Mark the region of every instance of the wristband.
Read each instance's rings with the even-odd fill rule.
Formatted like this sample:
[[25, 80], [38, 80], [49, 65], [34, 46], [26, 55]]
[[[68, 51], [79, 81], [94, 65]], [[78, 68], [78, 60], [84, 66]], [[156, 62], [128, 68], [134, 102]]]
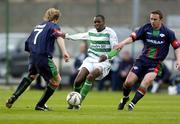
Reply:
[[107, 55], [108, 59], [112, 59], [114, 56], [118, 55], [119, 51], [115, 49], [112, 49]]

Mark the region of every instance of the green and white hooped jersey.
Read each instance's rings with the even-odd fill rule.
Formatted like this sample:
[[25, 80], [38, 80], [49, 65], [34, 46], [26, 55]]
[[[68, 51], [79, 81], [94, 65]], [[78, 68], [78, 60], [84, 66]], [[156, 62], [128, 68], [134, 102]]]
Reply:
[[99, 56], [101, 55], [105, 55], [109, 52], [110, 52], [114, 45], [118, 43], [118, 39], [116, 34], [111, 28], [107, 27], [103, 30], [104, 31], [99, 32], [98, 33], [96, 29], [92, 29], [85, 33], [80, 33], [73, 35], [66, 35], [67, 40], [68, 39], [75, 40], [87, 40], [89, 43], [88, 55], [93, 58], [94, 62], [97, 62], [99, 60]]

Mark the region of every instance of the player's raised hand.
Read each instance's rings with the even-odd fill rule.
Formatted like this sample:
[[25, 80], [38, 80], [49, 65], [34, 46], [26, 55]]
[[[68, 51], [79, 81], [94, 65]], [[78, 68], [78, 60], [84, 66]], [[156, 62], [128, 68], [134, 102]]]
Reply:
[[69, 62], [70, 56], [66, 51], [63, 55], [63, 57], [65, 62]]
[[107, 56], [105, 55], [101, 55], [99, 58], [99, 62], [105, 62], [103, 61], [107, 60]]

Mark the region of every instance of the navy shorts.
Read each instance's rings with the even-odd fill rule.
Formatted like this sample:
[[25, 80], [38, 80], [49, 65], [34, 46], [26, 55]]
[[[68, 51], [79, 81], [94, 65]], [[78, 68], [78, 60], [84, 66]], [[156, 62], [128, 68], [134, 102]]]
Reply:
[[137, 59], [134, 64], [131, 70], [131, 71], [137, 75], [139, 79], [142, 79], [146, 74], [150, 72], [154, 72], [158, 74], [161, 69], [161, 61], [149, 60], [145, 59], [147, 60], [140, 59]]
[[29, 60], [29, 75], [33, 75], [40, 74], [44, 79], [44, 80], [48, 82], [50, 79], [55, 78], [57, 77], [58, 73], [57, 67], [55, 65], [52, 60], [52, 58], [46, 56], [40, 55], [30, 55]]

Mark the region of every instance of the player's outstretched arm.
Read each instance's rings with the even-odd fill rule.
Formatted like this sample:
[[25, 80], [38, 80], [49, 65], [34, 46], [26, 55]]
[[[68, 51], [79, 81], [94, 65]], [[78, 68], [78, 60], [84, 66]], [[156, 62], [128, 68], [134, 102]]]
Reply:
[[62, 37], [58, 37], [57, 40], [58, 45], [60, 48], [63, 54], [63, 55], [65, 62], [68, 62], [70, 57], [67, 51], [65, 46], [64, 39]]
[[100, 56], [99, 61], [100, 62], [106, 61], [107, 59], [111, 59], [115, 56], [118, 55], [119, 51], [120, 50], [113, 49], [106, 55], [102, 55]]
[[100, 62], [102, 62], [108, 59], [112, 59], [114, 56], [118, 55], [119, 51], [127, 44], [129, 44], [133, 42], [132, 38], [130, 37], [127, 38], [116, 45], [114, 45], [113, 49], [106, 55], [101, 55], [99, 61]]
[[126, 45], [132, 43], [133, 41], [132, 37], [129, 37], [125, 39], [113, 47], [114, 49], [119, 50], [117, 49], [121, 49]]
[[78, 40], [88, 40], [89, 38], [88, 32], [84, 33], [79, 33], [71, 35], [67, 33], [65, 35], [66, 40], [67, 39], [76, 41], [76, 40], [80, 41]]

